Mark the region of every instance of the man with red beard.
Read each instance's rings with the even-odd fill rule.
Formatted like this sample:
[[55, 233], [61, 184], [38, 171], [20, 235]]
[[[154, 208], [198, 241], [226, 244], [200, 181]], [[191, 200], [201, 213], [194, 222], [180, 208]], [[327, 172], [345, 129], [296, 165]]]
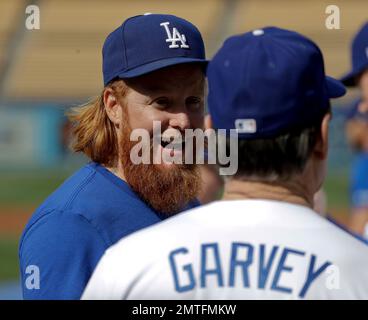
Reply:
[[[202, 37], [196, 27], [187, 21], [172, 15], [147, 14], [130, 18], [108, 36], [103, 46], [103, 62], [104, 90], [97, 99], [72, 110], [70, 118], [74, 124], [74, 151], [85, 153], [92, 161], [68, 179], [37, 209], [23, 232], [19, 250], [23, 295], [25, 299], [79, 299], [98, 261], [106, 249], [123, 237], [181, 211], [198, 205], [196, 198], [200, 185], [198, 167], [193, 164], [159, 163], [151, 161], [168, 156], [184, 156], [184, 150], [168, 147], [168, 142], [174, 135], [180, 135], [187, 129], [202, 128], [204, 119], [205, 53]], [[134, 163], [131, 150], [140, 142], [130, 137], [138, 129], [148, 133], [152, 144], [159, 137], [158, 147], [148, 146], [150, 163]], [[161, 129], [158, 136], [154, 136], [154, 123], [160, 123]]]

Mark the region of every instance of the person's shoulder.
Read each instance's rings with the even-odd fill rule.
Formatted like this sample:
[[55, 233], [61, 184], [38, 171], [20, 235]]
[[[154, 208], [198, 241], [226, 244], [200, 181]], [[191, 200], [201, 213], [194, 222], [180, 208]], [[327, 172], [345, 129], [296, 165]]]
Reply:
[[48, 246], [52, 243], [65, 247], [70, 243], [79, 243], [91, 241], [92, 238], [100, 242], [102, 246], [108, 247], [109, 243], [103, 236], [99, 229], [97, 228], [80, 213], [69, 210], [65, 210], [51, 209], [41, 212], [36, 219], [31, 219], [22, 234], [19, 246], [20, 253], [21, 251], [22, 253], [25, 242], [30, 247], [38, 248], [45, 245]]
[[160, 221], [156, 214], [144, 203], [125, 181], [118, 177], [103, 166], [93, 162], [88, 165], [91, 174], [83, 180], [68, 201], [65, 208], [83, 214], [88, 220], [93, 221], [102, 228], [111, 226], [111, 221], [125, 223], [138, 224], [136, 225]]
[[336, 262], [339, 264], [354, 264], [360, 261], [364, 261], [368, 264], [368, 243], [363, 239], [356, 235], [352, 233], [344, 226], [337, 222], [333, 219], [329, 218], [324, 218], [320, 217], [321, 219], [320, 223], [321, 227], [320, 233], [322, 234], [326, 243], [325, 246], [328, 250], [329, 255], [335, 258]]
[[94, 162], [90, 162], [84, 166], [69, 177], [48, 197], [36, 211], [41, 213], [55, 209], [61, 211], [65, 211], [69, 210], [79, 212], [88, 212], [92, 215], [101, 213], [101, 206], [106, 210], [109, 206], [116, 207], [116, 202], [117, 204], [137, 202], [137, 197], [125, 182], [111, 173], [100, 164]]
[[71, 211], [68, 207], [73, 201], [77, 196], [78, 192], [80, 192], [87, 183], [92, 180], [95, 173], [90, 164], [87, 164], [73, 174], [62, 183], [52, 194], [47, 197], [44, 201], [34, 212], [27, 224], [24, 230], [25, 234], [33, 225], [38, 224], [39, 221], [46, 221], [45, 217], [52, 216], [60, 212], [66, 212]]
[[148, 252], [153, 256], [159, 252], [165, 252], [165, 248], [171, 248], [173, 243], [181, 237], [187, 237], [189, 229], [191, 233], [191, 239], [195, 238], [198, 233], [196, 229], [202, 229], [203, 225], [202, 220], [209, 224], [209, 213], [212, 213], [212, 219], [217, 207], [218, 202], [208, 204], [196, 207], [187, 211], [182, 212], [153, 225], [138, 231], [122, 239], [108, 249], [108, 256], [113, 259], [114, 256], [120, 256], [122, 249], [127, 255], [130, 250], [132, 255], [141, 250]]
[[[80, 296], [86, 281], [92, 272], [98, 261], [110, 244], [99, 231], [88, 221], [81, 215], [75, 212], [68, 211], [53, 210], [45, 213], [25, 230], [22, 236], [19, 246], [19, 251], [20, 273], [22, 280], [22, 285], [24, 298], [29, 299], [76, 299]], [[42, 286], [40, 290], [28, 290], [26, 279], [27, 279], [30, 267], [36, 268], [41, 280]]]
[[[51, 223], [47, 220], [68, 219], [68, 221], [74, 220], [73, 215], [80, 217], [76, 220], [83, 218], [86, 221], [103, 235], [104, 239], [111, 245], [123, 237], [135, 231], [161, 221], [158, 215], [152, 210], [142, 201], [138, 197], [125, 182], [111, 173], [99, 164], [91, 162], [82, 168], [70, 177], [52, 194], [43, 203], [34, 213], [28, 223], [24, 231], [22, 239], [28, 233], [30, 229], [34, 230], [42, 224]], [[63, 231], [66, 227], [60, 222], [59, 227]]]
[[356, 250], [361, 250], [367, 254], [367, 259], [368, 257], [368, 244], [367, 240], [360, 236], [355, 234], [348, 229], [343, 225], [335, 221], [334, 219], [328, 218], [327, 221], [330, 225], [331, 230], [333, 228], [335, 233], [339, 235], [342, 243], [343, 241], [347, 246], [355, 249]]
[[96, 173], [91, 162], [78, 170], [64, 181], [40, 206], [35, 213], [35, 219], [38, 219], [38, 216], [45, 214], [45, 212], [56, 210], [66, 210], [75, 200], [80, 198], [78, 196], [89, 183], [92, 183]]

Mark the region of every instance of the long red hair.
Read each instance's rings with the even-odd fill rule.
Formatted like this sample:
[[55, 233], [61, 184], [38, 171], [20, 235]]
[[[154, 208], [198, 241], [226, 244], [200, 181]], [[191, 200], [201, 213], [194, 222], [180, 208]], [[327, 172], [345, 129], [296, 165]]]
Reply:
[[[72, 133], [73, 138], [71, 147], [73, 151], [83, 153], [92, 160], [106, 166], [114, 166], [118, 158], [118, 150], [119, 152], [117, 133], [114, 125], [109, 118], [106, 112], [103, 99], [105, 88], [100, 96], [91, 100], [85, 104], [77, 107], [71, 108], [67, 115], [73, 126]], [[112, 88], [117, 99], [122, 100], [126, 95], [128, 87], [122, 80], [117, 80], [106, 87]]]

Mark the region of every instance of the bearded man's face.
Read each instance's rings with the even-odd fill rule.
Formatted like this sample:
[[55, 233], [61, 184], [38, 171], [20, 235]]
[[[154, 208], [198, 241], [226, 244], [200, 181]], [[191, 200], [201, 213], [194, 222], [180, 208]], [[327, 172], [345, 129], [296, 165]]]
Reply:
[[[122, 124], [119, 129], [119, 155], [126, 181], [137, 194], [156, 211], [167, 214], [174, 214], [181, 210], [198, 195], [201, 183], [198, 166], [194, 163], [185, 163], [185, 152], [194, 152], [186, 149], [184, 134], [185, 129], [203, 129], [204, 115], [204, 75], [199, 65], [184, 65], [167, 68], [139, 77], [125, 81], [129, 88], [124, 100]], [[130, 133], [136, 129], [145, 129], [150, 135], [150, 164], [134, 164], [131, 159], [131, 150], [138, 142], [130, 141]], [[168, 163], [164, 161], [154, 162], [154, 159], [164, 159], [170, 156], [183, 159], [182, 164]], [[178, 148], [170, 148], [170, 138], [176, 135], [180, 135], [177, 140], [181, 142]], [[154, 134], [154, 122], [160, 123], [161, 132]], [[155, 138], [157, 147], [153, 148]]]

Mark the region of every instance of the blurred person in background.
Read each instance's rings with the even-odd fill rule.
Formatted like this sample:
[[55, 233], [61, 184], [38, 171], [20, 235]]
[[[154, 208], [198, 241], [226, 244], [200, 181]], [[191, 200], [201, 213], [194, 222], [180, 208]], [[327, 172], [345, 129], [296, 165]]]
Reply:
[[354, 87], [358, 87], [360, 94], [359, 98], [355, 101], [349, 109], [346, 122], [346, 134], [348, 142], [355, 152], [355, 159], [353, 163], [350, 181], [350, 202], [351, 208], [349, 226], [352, 231], [368, 239], [368, 22], [366, 22], [353, 39], [351, 51], [352, 70], [341, 79], [346, 86]]
[[98, 261], [106, 249], [120, 239], [138, 230], [158, 222], [183, 210], [199, 205], [197, 198], [200, 187], [200, 177], [198, 167], [194, 164], [159, 163], [134, 164], [130, 158], [131, 150], [136, 143], [130, 140], [130, 134], [135, 129], [145, 129], [153, 143], [153, 121], [159, 121], [161, 128], [157, 153], [149, 149], [151, 157], [182, 152], [178, 150], [167, 148], [170, 129], [181, 133], [186, 129], [203, 128], [204, 110], [205, 68], [207, 64], [202, 36], [196, 27], [188, 21], [172, 15], [148, 14], [129, 18], [106, 38], [103, 49], [103, 64], [104, 90], [97, 99], [73, 110], [70, 116], [73, 123], [74, 151], [83, 153], [92, 160], [63, 183], [34, 213], [24, 231], [20, 242], [19, 255], [24, 299], [79, 299]]

